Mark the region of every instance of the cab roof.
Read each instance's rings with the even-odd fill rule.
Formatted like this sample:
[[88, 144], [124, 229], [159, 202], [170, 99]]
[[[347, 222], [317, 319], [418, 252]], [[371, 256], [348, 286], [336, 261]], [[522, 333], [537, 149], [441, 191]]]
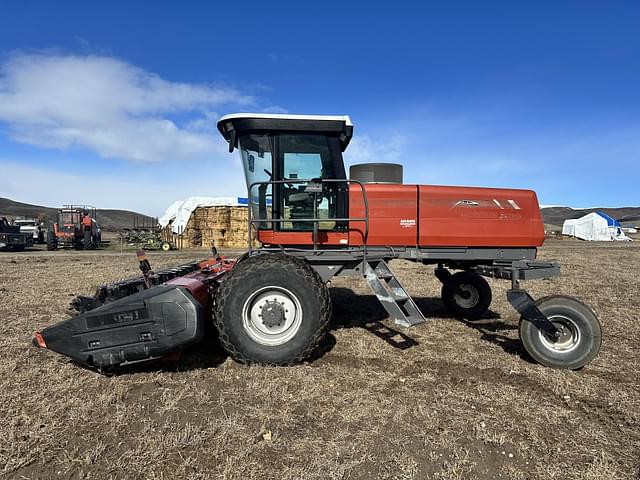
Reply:
[[218, 130], [229, 143], [230, 151], [237, 146], [237, 136], [245, 133], [260, 132], [291, 132], [339, 135], [342, 152], [346, 149], [353, 135], [353, 125], [348, 115], [304, 115], [282, 114], [246, 113], [236, 113], [223, 116], [217, 123]]

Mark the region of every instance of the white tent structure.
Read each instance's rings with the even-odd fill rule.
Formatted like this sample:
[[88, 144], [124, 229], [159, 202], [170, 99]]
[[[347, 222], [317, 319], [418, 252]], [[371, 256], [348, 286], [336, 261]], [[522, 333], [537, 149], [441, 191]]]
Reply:
[[565, 220], [562, 229], [562, 234], [589, 241], [629, 241], [630, 239], [626, 237], [618, 221], [602, 212], [592, 212], [580, 218]]
[[159, 220], [160, 225], [164, 228], [168, 224], [173, 221], [171, 228], [173, 233], [180, 234], [186, 226], [194, 210], [199, 207], [224, 206], [248, 206], [248, 199], [240, 197], [210, 197], [192, 196], [185, 200], [175, 202], [170, 205], [163, 216]]

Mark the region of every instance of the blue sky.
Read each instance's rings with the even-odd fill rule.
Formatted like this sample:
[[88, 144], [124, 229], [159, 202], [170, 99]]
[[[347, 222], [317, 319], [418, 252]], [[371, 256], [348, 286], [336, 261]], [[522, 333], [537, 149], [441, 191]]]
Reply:
[[405, 164], [405, 182], [534, 188], [543, 204], [564, 204], [578, 207], [640, 205], [640, 3], [636, 2], [348, 2], [22, 2], [4, 2], [0, 7], [0, 196], [49, 205], [76, 202], [161, 214], [170, 202], [191, 195], [245, 195], [238, 158], [228, 153], [214, 126], [219, 115], [239, 111], [255, 111], [351, 115], [356, 138], [346, 153], [346, 162], [391, 161]]

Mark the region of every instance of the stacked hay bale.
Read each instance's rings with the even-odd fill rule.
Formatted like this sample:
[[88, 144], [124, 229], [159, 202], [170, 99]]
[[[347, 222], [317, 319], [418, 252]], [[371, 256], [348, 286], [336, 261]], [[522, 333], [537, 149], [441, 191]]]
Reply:
[[228, 247], [246, 247], [248, 243], [248, 207], [230, 207], [230, 212], [229, 229], [227, 233], [228, 237]]
[[[179, 248], [210, 248], [213, 244], [218, 248], [246, 248], [248, 241], [248, 206], [219, 206], [198, 207], [192, 213], [183, 231], [173, 234], [171, 222], [162, 230], [162, 238], [174, 244]], [[283, 228], [290, 230], [312, 229], [311, 222], [290, 222], [283, 222]], [[319, 230], [330, 230], [334, 228], [335, 220], [319, 221]], [[318, 208], [318, 215], [320, 219], [328, 219], [329, 215], [328, 209]], [[292, 219], [292, 209], [285, 205], [284, 212], [284, 219]], [[271, 207], [267, 207], [267, 218], [271, 217]], [[254, 246], [258, 247], [259, 243], [254, 236]], [[267, 222], [267, 228], [272, 227]], [[314, 215], [305, 214], [310, 217]]]
[[213, 245], [219, 248], [241, 248], [246, 247], [248, 241], [247, 232], [247, 226], [248, 216], [247, 207], [239, 206], [213, 206], [209, 207], [199, 207], [193, 212], [185, 229], [185, 235], [188, 240], [189, 247], [197, 248], [202, 247], [207, 248]]

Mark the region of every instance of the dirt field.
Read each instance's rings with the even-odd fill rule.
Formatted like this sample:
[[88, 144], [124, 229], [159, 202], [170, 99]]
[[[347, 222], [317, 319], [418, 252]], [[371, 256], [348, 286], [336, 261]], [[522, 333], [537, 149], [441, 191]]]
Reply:
[[[347, 479], [410, 478], [617, 479], [640, 477], [640, 295], [640, 243], [601, 246], [559, 241], [542, 248], [541, 257], [563, 262], [562, 278], [527, 284], [534, 297], [560, 292], [581, 297], [594, 308], [603, 325], [604, 341], [600, 356], [582, 371], [557, 371], [535, 365], [522, 350], [517, 334], [518, 317], [505, 300], [506, 281], [491, 281], [495, 297], [488, 318], [475, 325], [448, 317], [439, 298], [439, 283], [427, 268], [402, 261], [391, 264], [431, 321], [411, 329], [396, 328], [386, 320], [384, 312], [363, 282], [339, 279], [331, 283], [335, 323], [321, 357], [307, 364], [289, 368], [246, 367], [235, 363], [212, 344], [187, 352], [177, 365], [149, 368], [107, 378], [77, 366], [58, 355], [29, 346], [32, 331], [65, 318], [67, 305], [74, 294], [91, 294], [94, 285], [137, 273], [135, 256], [104, 252], [50, 252], [0, 253], [0, 475], [10, 478], [204, 478]], [[177, 264], [205, 253], [151, 254], [155, 267]]]

